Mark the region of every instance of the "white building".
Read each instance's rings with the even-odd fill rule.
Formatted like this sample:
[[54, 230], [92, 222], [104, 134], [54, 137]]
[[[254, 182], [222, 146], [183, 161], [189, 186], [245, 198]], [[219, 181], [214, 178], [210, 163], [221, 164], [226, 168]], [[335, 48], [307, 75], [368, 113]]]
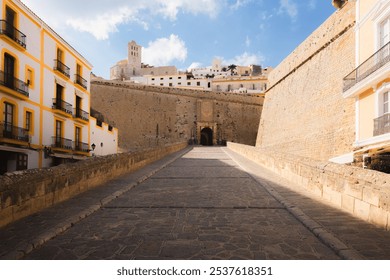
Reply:
[[220, 59], [214, 59], [211, 67], [199, 68], [190, 69], [195, 79], [214, 78], [221, 78], [226, 77], [231, 75], [230, 71], [223, 71], [222, 62]]
[[141, 77], [131, 77], [131, 81], [136, 83], [154, 86], [168, 87], [183, 88], [187, 88], [202, 90], [211, 90], [211, 79], [198, 79], [190, 78], [185, 74], [180, 74], [176, 75], [165, 75], [155, 76], [149, 75]]
[[65, 162], [84, 159], [90, 155], [90, 77], [92, 66], [87, 60], [19, 0], [1, 0], [0, 41], [1, 50], [0, 65], [0, 174], [24, 169], [48, 167]]
[[94, 117], [90, 117], [90, 121], [91, 137], [90, 139], [92, 156], [101, 156], [118, 153], [118, 129], [113, 127], [106, 123], [100, 121]]

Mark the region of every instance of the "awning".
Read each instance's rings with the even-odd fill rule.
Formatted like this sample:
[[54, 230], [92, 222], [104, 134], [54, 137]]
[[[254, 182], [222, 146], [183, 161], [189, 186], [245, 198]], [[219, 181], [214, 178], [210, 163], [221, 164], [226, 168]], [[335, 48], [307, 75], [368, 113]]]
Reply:
[[18, 153], [31, 154], [33, 151], [27, 148], [20, 148], [9, 146], [0, 145], [0, 150], [3, 151], [15, 152]]
[[89, 158], [90, 157], [84, 156], [80, 156], [68, 154], [53, 153], [53, 154], [50, 155], [50, 156], [58, 158], [68, 159], [81, 160], [85, 160]]

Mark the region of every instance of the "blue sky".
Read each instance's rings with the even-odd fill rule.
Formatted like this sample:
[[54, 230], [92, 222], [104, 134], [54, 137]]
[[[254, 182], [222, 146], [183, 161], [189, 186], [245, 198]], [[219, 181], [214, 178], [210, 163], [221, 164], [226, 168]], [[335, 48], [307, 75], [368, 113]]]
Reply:
[[77, 0], [46, 0], [21, 0], [94, 65], [93, 73], [108, 79], [110, 67], [127, 56], [127, 42], [134, 40], [144, 47], [143, 62], [156, 66], [174, 65], [181, 70], [185, 70], [192, 66], [208, 67], [215, 56], [222, 59], [225, 65], [233, 64], [242, 65], [257, 64], [275, 67], [335, 11], [330, 0], [309, 0], [305, 1], [291, 0]]

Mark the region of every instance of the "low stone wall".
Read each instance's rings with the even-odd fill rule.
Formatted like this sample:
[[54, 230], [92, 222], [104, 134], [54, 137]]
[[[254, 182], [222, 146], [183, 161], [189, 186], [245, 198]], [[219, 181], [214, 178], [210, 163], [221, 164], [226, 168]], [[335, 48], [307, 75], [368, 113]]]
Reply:
[[328, 162], [324, 162], [289, 154], [284, 154], [273, 151], [258, 148], [234, 143], [228, 143], [228, 148], [269, 169], [287, 179], [304, 187], [309, 191], [318, 195], [323, 199], [344, 210], [359, 218], [386, 229], [390, 231], [390, 175], [383, 173], [351, 166], [341, 165]]
[[136, 170], [150, 163], [182, 149], [186, 147], [188, 143], [178, 143], [167, 146], [135, 152], [119, 154], [102, 157], [93, 157], [86, 160], [71, 164], [61, 165], [53, 168], [28, 170], [9, 174], [0, 177], [0, 227], [4, 226], [12, 222], [72, 197], [85, 191], [91, 189], [117, 177]]

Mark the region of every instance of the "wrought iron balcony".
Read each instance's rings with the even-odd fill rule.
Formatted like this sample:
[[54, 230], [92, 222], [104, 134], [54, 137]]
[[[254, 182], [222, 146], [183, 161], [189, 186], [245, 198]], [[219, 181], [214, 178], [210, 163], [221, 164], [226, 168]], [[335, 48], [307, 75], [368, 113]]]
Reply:
[[53, 136], [52, 139], [52, 148], [62, 149], [69, 150], [69, 151], [73, 150], [73, 141], [69, 139], [64, 138], [55, 136]]
[[28, 130], [13, 125], [9, 123], [4, 122], [0, 122], [0, 139], [3, 138], [7, 139], [20, 141], [28, 143], [30, 142], [30, 136]]
[[53, 69], [60, 72], [61, 73], [67, 77], [70, 78], [70, 68], [60, 61], [61, 60], [55, 59], [54, 62], [54, 67]]
[[74, 117], [80, 119], [84, 120], [85, 121], [89, 121], [89, 113], [80, 109], [81, 108], [75, 108], [74, 110], [75, 114]]
[[8, 37], [14, 41], [19, 45], [25, 49], [26, 49], [26, 35], [24, 34], [13, 26], [13, 25], [5, 20], [0, 20], [0, 34], [4, 35]]
[[344, 84], [343, 88], [344, 92], [351, 88], [355, 85], [369, 76], [386, 64], [390, 61], [390, 42], [384, 46], [359, 66], [344, 78]]
[[87, 143], [79, 142], [74, 142], [74, 149], [76, 152], [80, 152], [87, 153], [91, 150], [89, 150], [89, 145]]
[[374, 136], [382, 135], [388, 133], [390, 133], [390, 113], [388, 113], [374, 120]]
[[24, 82], [14, 77], [13, 74], [9, 74], [2, 71], [0, 71], [0, 85], [2, 85], [19, 93], [27, 97], [29, 97], [28, 85]]
[[75, 74], [75, 83], [79, 85], [85, 89], [87, 89], [87, 80], [86, 80], [79, 75], [77, 74]]
[[65, 112], [67, 114], [72, 115], [73, 113], [73, 109], [71, 104], [64, 101], [60, 99], [54, 98], [53, 99], [53, 104], [52, 108], [58, 110]]

